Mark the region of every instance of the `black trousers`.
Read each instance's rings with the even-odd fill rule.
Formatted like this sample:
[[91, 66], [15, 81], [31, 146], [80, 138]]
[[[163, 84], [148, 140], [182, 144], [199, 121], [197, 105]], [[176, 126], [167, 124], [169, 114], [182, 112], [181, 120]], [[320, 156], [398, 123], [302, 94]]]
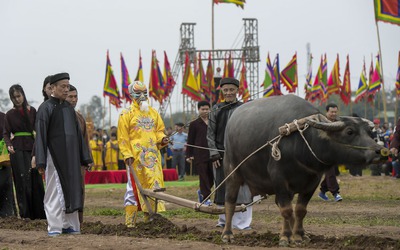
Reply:
[[42, 176], [38, 173], [37, 169], [31, 169], [31, 151], [26, 151], [16, 150], [15, 154], [10, 154], [10, 158], [14, 181], [16, 193], [19, 212], [21, 218], [40, 219], [46, 219], [43, 202], [44, 196], [44, 188]]
[[335, 168], [337, 168], [337, 166], [334, 166], [329, 169], [329, 170], [325, 172], [325, 177], [323, 181], [321, 183], [321, 189], [320, 187], [321, 192], [325, 193], [329, 191], [334, 195], [338, 193], [339, 193], [339, 186], [336, 177], [336, 173]]
[[203, 161], [201, 162], [194, 162], [195, 169], [196, 169], [199, 176], [200, 188], [201, 193], [204, 199], [208, 197], [210, 195], [212, 186], [213, 186], [214, 180], [212, 165], [211, 161]]
[[16, 209], [15, 205], [13, 187], [12, 176], [11, 167], [0, 166], [0, 217], [16, 216]]

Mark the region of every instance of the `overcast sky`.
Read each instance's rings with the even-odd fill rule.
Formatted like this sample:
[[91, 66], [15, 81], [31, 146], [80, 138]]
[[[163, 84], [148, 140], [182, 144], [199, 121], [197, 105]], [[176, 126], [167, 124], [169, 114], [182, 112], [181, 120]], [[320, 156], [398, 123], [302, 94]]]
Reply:
[[[139, 49], [142, 53], [145, 82], [148, 83], [151, 54], [151, 50], [155, 49], [162, 67], [163, 51], [167, 52], [171, 65], [175, 61], [180, 41], [180, 25], [184, 22], [195, 22], [195, 45], [197, 49], [211, 49], [211, 0], [82, 0], [78, 1], [66, 0], [0, 0], [0, 88], [7, 92], [12, 83], [20, 83], [24, 87], [28, 100], [33, 100], [32, 106], [38, 107], [42, 100], [41, 89], [43, 80], [47, 75], [62, 72], [70, 73], [72, 83], [79, 89], [80, 104], [87, 103], [93, 95], [102, 96], [105, 73], [106, 53], [108, 48], [116, 79], [120, 85], [120, 64], [119, 53], [123, 53], [131, 78], [135, 76], [138, 65]], [[346, 54], [350, 54], [350, 63], [352, 90], [357, 88], [364, 56], [368, 69], [371, 59], [371, 53], [375, 56], [378, 51], [377, 31], [374, 19], [373, 0], [247, 0], [244, 10], [232, 4], [220, 4], [215, 7], [215, 49], [232, 49], [237, 44], [237, 39], [241, 39], [243, 23], [242, 18], [258, 18], [260, 54], [260, 82], [264, 80], [265, 59], [269, 51], [272, 58], [276, 53], [280, 54], [281, 70], [297, 50], [300, 90], [302, 96], [305, 79], [307, 57], [306, 44], [310, 43], [311, 51], [314, 56], [313, 75], [317, 71], [320, 55], [327, 52], [329, 73], [338, 52], [340, 56], [340, 70], [342, 78], [346, 60]], [[397, 60], [400, 47], [400, 26], [379, 22], [383, 64], [386, 85], [386, 89], [393, 89], [397, 70]], [[174, 110], [182, 108], [176, 100], [172, 105]], [[180, 87], [174, 91], [174, 96], [178, 96], [181, 91]], [[113, 110], [116, 118], [118, 111]], [[177, 81], [181, 83], [181, 76]]]

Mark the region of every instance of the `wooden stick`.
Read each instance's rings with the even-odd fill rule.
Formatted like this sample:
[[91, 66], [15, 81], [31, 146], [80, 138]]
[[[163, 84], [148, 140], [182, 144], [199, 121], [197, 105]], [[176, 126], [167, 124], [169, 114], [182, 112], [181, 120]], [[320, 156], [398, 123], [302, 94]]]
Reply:
[[[131, 172], [134, 179], [135, 183], [139, 190], [140, 194], [142, 197], [147, 207], [150, 214], [151, 215], [155, 214], [154, 213], [154, 212], [150, 204], [150, 203], [147, 198], [147, 195], [145, 195], [144, 190], [141, 185], [139, 180], [132, 166], [128, 166], [130, 171], [126, 171], [128, 172], [126, 173], [129, 174], [129, 172]], [[157, 207], [157, 204], [156, 205]]]

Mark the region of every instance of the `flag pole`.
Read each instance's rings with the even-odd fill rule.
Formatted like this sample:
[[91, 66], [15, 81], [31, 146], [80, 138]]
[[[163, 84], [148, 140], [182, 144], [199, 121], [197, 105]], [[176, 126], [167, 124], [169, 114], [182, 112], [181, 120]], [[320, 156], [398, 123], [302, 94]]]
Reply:
[[397, 119], [398, 105], [398, 97], [396, 92], [395, 96], [396, 94], [395, 104], [395, 108], [394, 119], [394, 123], [393, 121], [394, 127], [396, 123], [397, 125]]
[[103, 114], [102, 129], [103, 131], [105, 124], [105, 119], [106, 105], [106, 98], [104, 95], [104, 101], [102, 113]]
[[377, 33], [378, 42], [379, 50], [380, 61], [379, 61], [381, 69], [381, 73], [382, 77], [381, 78], [382, 90], [381, 95], [382, 93], [382, 97], [384, 116], [384, 121], [387, 122], [388, 122], [387, 112], [386, 99], [385, 87], [384, 83], [383, 62], [381, 46], [380, 40], [380, 36], [378, 24], [375, 18], [375, 21]]
[[109, 102], [109, 128], [111, 128], [111, 105]]
[[212, 52], [214, 49], [214, 0], [211, 0], [212, 6], [212, 35], [211, 33], [212, 37]]

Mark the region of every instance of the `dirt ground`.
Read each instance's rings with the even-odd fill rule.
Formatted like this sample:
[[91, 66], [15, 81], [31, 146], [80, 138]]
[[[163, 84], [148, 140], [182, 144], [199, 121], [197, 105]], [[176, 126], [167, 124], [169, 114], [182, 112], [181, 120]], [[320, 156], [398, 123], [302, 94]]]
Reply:
[[[137, 228], [129, 229], [124, 226], [123, 203], [124, 188], [116, 189], [86, 189], [85, 221], [82, 225], [82, 235], [64, 235], [52, 238], [47, 236], [45, 219], [32, 221], [13, 218], [0, 219], [0, 249], [52, 249], [56, 247], [62, 249], [192, 249], [247, 249], [278, 248], [281, 220], [278, 209], [274, 202], [274, 196], [254, 205], [252, 229], [245, 231], [235, 230], [235, 242], [227, 244], [221, 242], [220, 236], [222, 229], [216, 227], [217, 216], [197, 213], [170, 203], [165, 203], [169, 213], [159, 216], [149, 223], [143, 223], [141, 213], [138, 219]], [[400, 180], [385, 176], [377, 177], [366, 176], [360, 177], [352, 177], [348, 175], [340, 176], [341, 192], [344, 200], [338, 203], [319, 200], [315, 194], [308, 207], [308, 211], [304, 226], [311, 241], [300, 244], [290, 248], [315, 249], [400, 249]], [[196, 200], [196, 186], [188, 187], [169, 187], [166, 192], [187, 199]], [[116, 215], [97, 215], [99, 211], [121, 211]]]

